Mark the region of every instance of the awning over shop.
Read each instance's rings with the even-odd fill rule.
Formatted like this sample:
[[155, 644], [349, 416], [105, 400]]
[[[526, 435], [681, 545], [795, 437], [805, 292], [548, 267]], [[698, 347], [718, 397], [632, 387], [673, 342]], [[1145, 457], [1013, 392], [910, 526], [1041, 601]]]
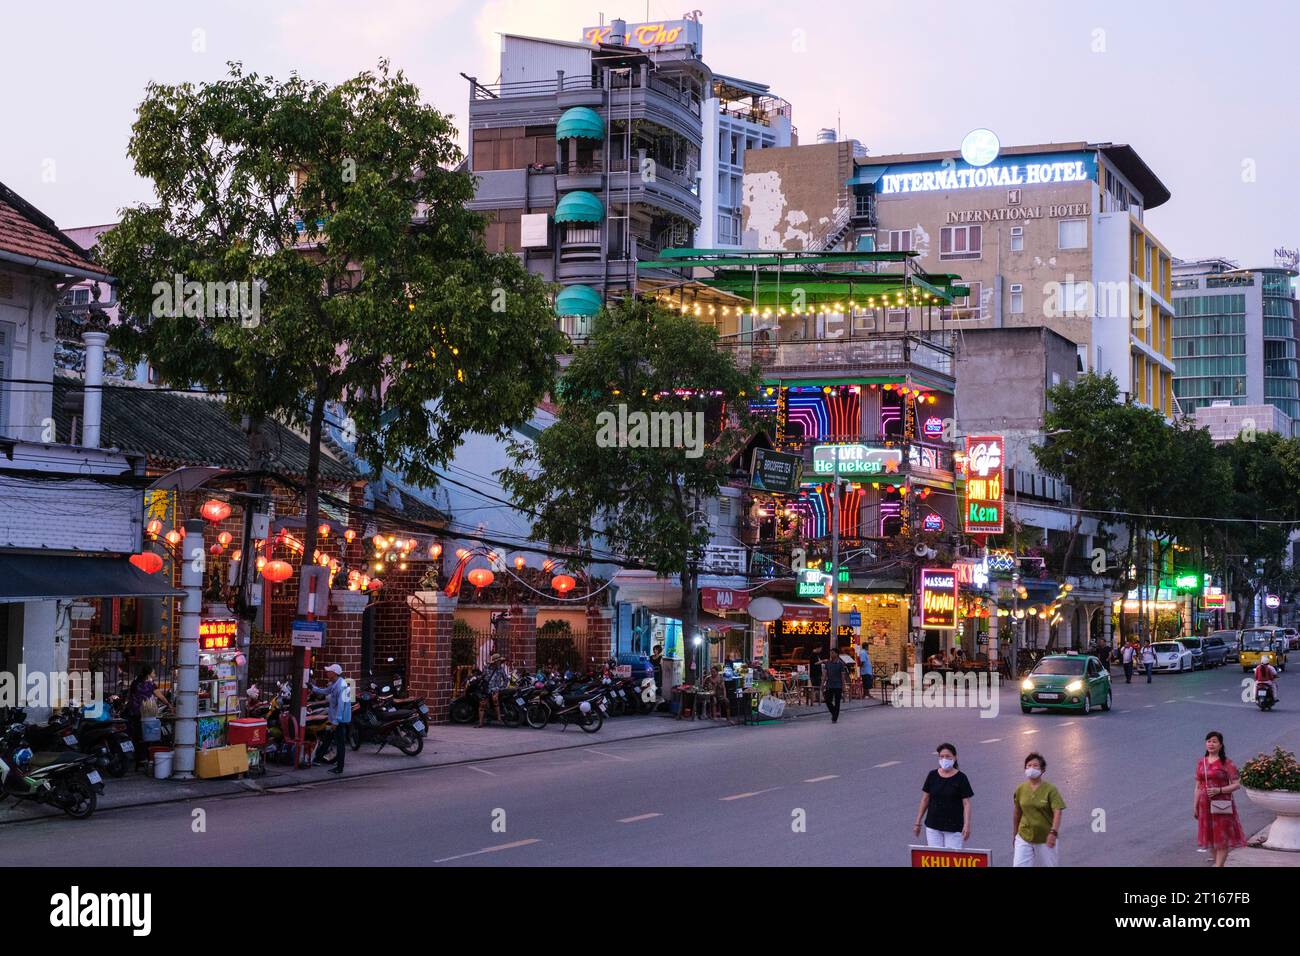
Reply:
[[146, 574], [130, 564], [128, 558], [98, 557], [81, 557], [70, 555], [41, 555], [8, 554], [0, 556], [0, 604], [40, 600], [113, 597], [139, 597], [158, 598], [180, 595], [184, 592], [174, 587], [164, 578]]
[[557, 140], [574, 139], [588, 139], [599, 140], [604, 138], [605, 130], [604, 119], [591, 108], [578, 106], [566, 110], [560, 117], [557, 123], [555, 136]]
[[604, 208], [600, 199], [593, 193], [583, 190], [577, 190], [566, 194], [561, 198], [554, 213], [554, 221], [558, 223], [579, 222], [600, 222], [604, 217]]
[[846, 181], [845, 186], [874, 185], [886, 171], [889, 167], [885, 165], [880, 166], [866, 166], [858, 167], [853, 177]]
[[597, 315], [603, 306], [600, 293], [588, 286], [580, 284], [566, 286], [557, 296], [555, 303], [555, 313], [561, 317], [591, 317]]

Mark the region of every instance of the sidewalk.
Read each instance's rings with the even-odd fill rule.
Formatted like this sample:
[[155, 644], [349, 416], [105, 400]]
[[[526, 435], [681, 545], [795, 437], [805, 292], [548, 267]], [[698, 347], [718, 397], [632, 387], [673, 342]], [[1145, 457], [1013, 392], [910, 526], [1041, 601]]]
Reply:
[[[263, 777], [178, 780], [156, 780], [140, 772], [117, 779], [105, 777], [105, 792], [100, 795], [98, 808], [104, 810], [207, 799], [338, 782], [359, 777], [481, 762], [510, 757], [586, 747], [597, 747], [620, 741], [726, 729], [738, 732], [759, 732], [763, 725], [743, 727], [720, 720], [679, 720], [663, 714], [609, 718], [599, 732], [587, 735], [577, 727], [549, 726], [540, 731], [525, 727], [516, 728], [447, 724], [431, 726], [422, 753], [413, 759], [388, 746], [377, 754], [375, 744], [365, 744], [357, 751], [348, 753], [344, 775], [329, 774], [327, 766], [302, 769], [271, 765]], [[62, 814], [40, 805], [9, 800], [0, 805], [0, 825]], [[791, 706], [786, 709], [786, 719], [814, 719], [829, 716], [823, 704], [809, 707]], [[879, 699], [844, 701], [842, 711], [882, 706]]]
[[1269, 827], [1266, 827], [1248, 839], [1247, 846], [1231, 850], [1225, 863], [1225, 867], [1300, 867], [1300, 852], [1294, 852], [1264, 848], [1262, 844], [1268, 837]]

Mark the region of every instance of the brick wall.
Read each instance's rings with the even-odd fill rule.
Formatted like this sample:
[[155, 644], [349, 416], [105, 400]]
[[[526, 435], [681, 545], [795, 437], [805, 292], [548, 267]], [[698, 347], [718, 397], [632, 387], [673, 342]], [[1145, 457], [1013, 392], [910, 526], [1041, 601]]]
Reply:
[[587, 610], [587, 656], [589, 661], [598, 665], [603, 664], [609, 659], [612, 653], [612, 621], [614, 612], [612, 608], [588, 605]]
[[361, 635], [363, 614], [370, 595], [345, 589], [333, 589], [331, 593], [330, 610], [323, 647], [319, 653], [313, 655], [322, 667], [336, 662], [343, 668], [344, 676], [355, 679], [361, 677]]
[[406, 674], [408, 686], [413, 694], [424, 697], [430, 709], [431, 719], [434, 723], [446, 723], [452, 694], [451, 645], [453, 618], [457, 600], [440, 592], [420, 592], [419, 596], [413, 596], [412, 605], [408, 610], [410, 643], [409, 658]]
[[534, 671], [537, 665], [537, 636], [536, 625], [538, 608], [535, 606], [523, 607], [515, 605], [509, 608], [507, 623], [508, 643], [508, 659], [512, 667], [526, 671]]
[[71, 610], [68, 662], [68, 672], [73, 673], [89, 671], [90, 638], [96, 610], [93, 604], [83, 601], [73, 603]]

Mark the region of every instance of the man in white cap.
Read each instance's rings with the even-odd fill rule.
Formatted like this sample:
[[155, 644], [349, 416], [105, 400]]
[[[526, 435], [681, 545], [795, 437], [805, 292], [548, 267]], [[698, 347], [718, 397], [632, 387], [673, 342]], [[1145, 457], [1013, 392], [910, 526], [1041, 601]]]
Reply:
[[330, 664], [324, 669], [330, 680], [326, 687], [311, 686], [312, 691], [327, 697], [329, 704], [329, 718], [334, 727], [335, 758], [331, 761], [317, 761], [334, 763], [331, 773], [342, 774], [344, 767], [345, 754], [348, 746], [349, 729], [352, 712], [352, 698], [350, 685], [342, 678], [342, 667], [337, 664]]

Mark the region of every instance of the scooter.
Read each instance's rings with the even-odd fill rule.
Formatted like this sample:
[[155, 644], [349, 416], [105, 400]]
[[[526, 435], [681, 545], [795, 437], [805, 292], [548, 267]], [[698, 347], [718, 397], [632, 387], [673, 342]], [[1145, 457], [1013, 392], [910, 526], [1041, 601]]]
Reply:
[[135, 761], [135, 746], [127, 730], [127, 721], [114, 715], [121, 698], [112, 697], [104, 711], [106, 716], [94, 718], [86, 717], [85, 708], [74, 708], [64, 711], [73, 717], [69, 729], [77, 736], [80, 752], [93, 756], [98, 768], [114, 778], [121, 778]]
[[1260, 710], [1267, 711], [1271, 709], [1276, 702], [1272, 681], [1258, 682], [1255, 689], [1255, 701]]
[[559, 687], [548, 685], [545, 693], [540, 694], [527, 705], [526, 718], [530, 727], [541, 729], [553, 720], [558, 720], [566, 729], [569, 723], [576, 723], [584, 732], [594, 733], [600, 730], [608, 711], [604, 689], [598, 685], [596, 689], [586, 689], [575, 693]]
[[34, 754], [25, 738], [25, 724], [13, 723], [0, 740], [0, 803], [5, 799], [27, 800], [55, 807], [75, 819], [88, 819], [97, 807], [97, 797], [104, 789], [102, 775], [94, 769], [95, 757], [70, 751]]
[[374, 693], [366, 692], [361, 694], [353, 709], [353, 717], [349, 727], [349, 745], [355, 752], [365, 741], [380, 742], [379, 752], [389, 743], [408, 756], [418, 755], [423, 749], [425, 724], [418, 711], [402, 710], [384, 710]]

